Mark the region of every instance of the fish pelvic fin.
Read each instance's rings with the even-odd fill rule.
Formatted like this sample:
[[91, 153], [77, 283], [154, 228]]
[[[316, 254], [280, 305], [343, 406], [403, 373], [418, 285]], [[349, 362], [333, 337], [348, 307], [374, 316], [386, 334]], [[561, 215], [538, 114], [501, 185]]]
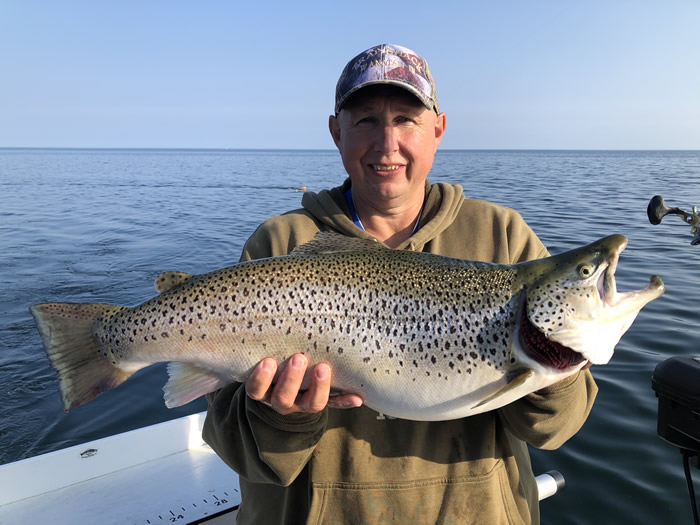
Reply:
[[168, 408], [172, 408], [184, 405], [208, 393], [219, 389], [230, 383], [214, 373], [190, 363], [176, 362], [169, 362], [167, 368], [169, 378], [167, 382], [163, 387], [165, 403]]
[[184, 283], [192, 277], [192, 275], [188, 273], [175, 271], [168, 271], [160, 274], [156, 279], [154, 283], [154, 286], [157, 292], [162, 293], [169, 291]]
[[89, 401], [101, 393], [120, 384], [133, 374], [135, 370], [125, 371], [114, 365], [103, 355], [93, 335], [93, 326], [97, 319], [121, 311], [125, 307], [103, 304], [47, 303], [29, 307], [33, 316], [47, 355], [58, 376], [61, 397], [66, 412]]
[[526, 382], [534, 373], [534, 369], [528, 368], [527, 369], [515, 370], [509, 373], [507, 377], [507, 384], [500, 389], [483, 400], [472, 408], [478, 408], [520, 386]]

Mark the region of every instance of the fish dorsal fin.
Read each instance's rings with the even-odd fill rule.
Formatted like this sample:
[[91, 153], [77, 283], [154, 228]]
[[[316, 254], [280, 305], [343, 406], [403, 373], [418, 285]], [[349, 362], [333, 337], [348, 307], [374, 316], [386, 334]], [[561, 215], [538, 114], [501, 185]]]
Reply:
[[192, 275], [184, 272], [168, 271], [160, 274], [156, 279], [154, 283], [155, 290], [162, 294], [180, 285], [192, 277]]
[[294, 255], [302, 255], [325, 254], [341, 252], [352, 252], [372, 250], [381, 250], [388, 249], [376, 240], [351, 237], [336, 232], [326, 231], [322, 231], [315, 235], [314, 239], [295, 248], [291, 253]]
[[493, 400], [522, 385], [534, 374], [534, 370], [528, 367], [527, 369], [515, 370], [508, 373], [507, 384], [499, 390], [486, 398], [473, 407], [474, 408], [480, 407]]

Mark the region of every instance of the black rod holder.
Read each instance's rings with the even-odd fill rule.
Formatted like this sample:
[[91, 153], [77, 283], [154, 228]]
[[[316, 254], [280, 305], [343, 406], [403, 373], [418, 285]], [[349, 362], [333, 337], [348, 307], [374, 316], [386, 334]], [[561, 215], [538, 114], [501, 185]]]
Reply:
[[692, 206], [692, 213], [689, 213], [677, 207], [670, 208], [666, 205], [662, 196], [656, 195], [650, 201], [647, 208], [647, 215], [651, 224], [656, 225], [660, 224], [663, 218], [668, 215], [675, 215], [681, 218], [687, 224], [691, 226], [691, 234], [693, 234], [693, 239], [689, 244], [696, 245], [700, 244], [700, 215], [698, 215], [697, 206]]

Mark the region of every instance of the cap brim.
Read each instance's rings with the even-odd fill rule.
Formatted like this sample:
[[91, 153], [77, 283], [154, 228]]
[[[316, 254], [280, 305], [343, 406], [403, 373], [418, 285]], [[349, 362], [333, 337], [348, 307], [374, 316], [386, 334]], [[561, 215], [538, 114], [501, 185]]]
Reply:
[[355, 87], [349, 91], [337, 102], [335, 110], [336, 114], [339, 113], [348, 100], [357, 92], [364, 88], [375, 85], [391, 85], [402, 88], [414, 95], [428, 110], [435, 110], [436, 114], [438, 112], [438, 108], [434, 100], [427, 97], [419, 90], [410, 84], [399, 80], [383, 79], [368, 81], [359, 86]]

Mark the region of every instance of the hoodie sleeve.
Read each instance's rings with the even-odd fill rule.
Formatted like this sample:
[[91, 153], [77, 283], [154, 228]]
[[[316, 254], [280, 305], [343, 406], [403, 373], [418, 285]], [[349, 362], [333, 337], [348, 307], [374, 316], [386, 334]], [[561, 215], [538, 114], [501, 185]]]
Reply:
[[202, 433], [204, 439], [224, 462], [241, 476], [253, 482], [288, 486], [294, 481], [306, 464], [325, 429], [327, 418], [327, 409], [315, 414], [293, 414], [282, 416], [270, 408], [247, 397], [243, 384], [235, 383], [207, 395], [209, 406]]
[[[241, 476], [253, 482], [287, 486], [293, 482], [307, 463], [325, 429], [327, 418], [327, 409], [315, 414], [292, 414], [283, 416], [261, 403], [249, 398], [242, 383], [234, 383], [207, 395], [209, 406], [203, 429], [203, 438], [222, 459]], [[241, 257], [242, 261], [287, 254], [301, 238], [313, 238], [315, 231], [307, 220], [302, 228], [292, 228], [288, 221], [277, 217], [264, 222], [246, 243]]]
[[585, 422], [593, 405], [598, 389], [589, 370], [585, 370], [543, 389], [532, 393], [500, 409], [499, 413], [505, 426], [513, 435], [537, 448], [552, 450], [561, 446], [579, 430]]

